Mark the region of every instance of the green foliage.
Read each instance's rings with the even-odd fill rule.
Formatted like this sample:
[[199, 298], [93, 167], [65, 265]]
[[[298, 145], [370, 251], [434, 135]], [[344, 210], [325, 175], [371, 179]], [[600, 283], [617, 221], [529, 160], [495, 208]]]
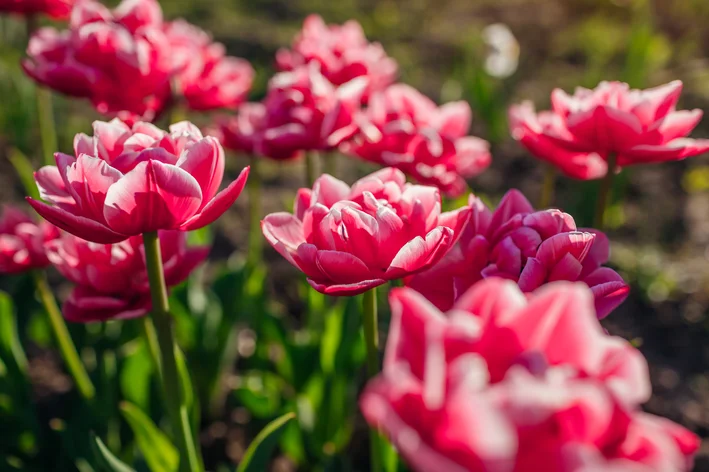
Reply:
[[165, 434], [157, 427], [147, 415], [137, 407], [127, 402], [123, 402], [120, 407], [121, 412], [133, 431], [138, 446], [144, 459], [152, 472], [175, 472], [178, 466], [179, 460], [178, 454], [176, 449]]
[[288, 422], [295, 418], [295, 413], [287, 413], [268, 424], [259, 434], [249, 446], [244, 456], [237, 469], [237, 472], [258, 472], [266, 470], [270, 458], [277, 443], [279, 438]]

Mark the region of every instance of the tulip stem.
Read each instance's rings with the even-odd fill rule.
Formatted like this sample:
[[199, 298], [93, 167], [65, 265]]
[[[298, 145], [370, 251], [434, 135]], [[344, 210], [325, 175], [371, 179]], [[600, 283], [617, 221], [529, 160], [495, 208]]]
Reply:
[[77, 351], [69, 332], [67, 326], [47, 281], [45, 273], [39, 270], [33, 271], [33, 276], [37, 291], [41, 301], [47, 313], [51, 327], [57, 342], [60, 351], [68, 370], [72, 376], [79, 392], [84, 399], [91, 403], [95, 396], [95, 389]]
[[251, 158], [249, 178], [247, 182], [249, 194], [249, 214], [250, 218], [249, 239], [248, 255], [247, 262], [250, 267], [255, 267], [261, 261], [263, 236], [261, 230], [262, 207], [261, 204], [261, 190], [262, 184], [260, 170], [260, 162], [261, 158], [258, 155]]
[[154, 326], [150, 317], [145, 316], [140, 319], [141, 330], [147, 347], [154, 364], [157, 373], [160, 378], [162, 377], [161, 371], [160, 350]]
[[[372, 288], [363, 294], [363, 325], [366, 350], [367, 375], [370, 379], [377, 375], [380, 371], [379, 362], [379, 352], [377, 303], [376, 288]], [[381, 472], [382, 468], [382, 459], [381, 455], [382, 451], [381, 442], [379, 434], [376, 430], [371, 430], [369, 435], [370, 439], [370, 450], [371, 472]]]
[[609, 196], [611, 192], [616, 169], [616, 155], [611, 152], [608, 156], [607, 162], [608, 166], [606, 175], [601, 180], [597, 197], [594, 221], [594, 228], [598, 230], [604, 230], [604, 219], [607, 208]]
[[[56, 129], [54, 117], [51, 91], [36, 84], [35, 88], [37, 107], [38, 127], [39, 127], [43, 159], [44, 165], [54, 165], [54, 154], [58, 149]], [[37, 18], [33, 15], [29, 15], [26, 21], [28, 41], [37, 29]]]
[[310, 151], [312, 152], [307, 152], [305, 157], [306, 161], [306, 180], [308, 188], [312, 188], [316, 179], [317, 179], [319, 168], [319, 153], [316, 151]]
[[337, 157], [338, 157], [337, 153], [331, 153], [322, 157], [324, 158], [323, 162], [323, 168], [324, 166], [323, 172], [332, 176], [336, 178], [337, 168]]
[[168, 413], [173, 431], [173, 438], [177, 443], [180, 454], [180, 464], [179, 471], [184, 472], [192, 472], [204, 470], [199, 461], [193, 438], [187, 407], [183, 398], [176, 359], [176, 342], [174, 320], [169, 310], [168, 297], [164, 274], [159, 240], [157, 232], [143, 233], [146, 262], [152, 300], [152, 317], [156, 331], [161, 360], [161, 368], [163, 387]]
[[551, 166], [547, 166], [544, 172], [544, 176], [542, 188], [539, 203], [538, 210], [548, 209], [552, 204], [554, 198], [556, 177], [556, 173], [555, 169]]

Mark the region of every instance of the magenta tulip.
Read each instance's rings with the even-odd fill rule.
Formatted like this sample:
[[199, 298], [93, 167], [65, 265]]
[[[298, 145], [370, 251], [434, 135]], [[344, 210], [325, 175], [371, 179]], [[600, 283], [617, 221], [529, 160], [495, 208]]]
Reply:
[[277, 52], [277, 65], [281, 71], [289, 71], [314, 62], [318, 64], [324, 76], [335, 85], [342, 85], [358, 77], [367, 77], [367, 90], [361, 97], [365, 101], [370, 94], [385, 88], [395, 80], [398, 67], [396, 61], [387, 56], [382, 46], [378, 43], [370, 43], [366, 38], [359, 22], [351, 20], [342, 25], [327, 25], [319, 15], [310, 15], [305, 20], [301, 31], [295, 39], [290, 50], [282, 49]]
[[538, 158], [549, 162], [568, 176], [579, 179], [596, 179], [606, 174], [608, 159], [613, 156], [617, 168], [640, 164], [679, 160], [709, 151], [709, 140], [696, 140], [686, 138], [702, 118], [702, 110], [675, 110], [682, 88], [682, 81], [675, 81], [665, 85], [645, 90], [630, 89], [628, 85], [620, 82], [601, 82], [594, 90], [578, 88], [572, 97], [556, 88], [552, 94], [552, 110], [535, 114], [533, 106], [529, 101], [510, 109], [510, 123], [513, 136]]
[[[47, 245], [48, 256], [53, 265], [68, 279], [76, 285], [61, 309], [66, 320], [81, 323], [140, 317], [148, 314], [151, 308], [150, 290], [142, 239], [139, 235], [115, 244], [97, 244], [66, 234]], [[187, 248], [186, 244], [187, 234], [176, 231], [160, 231], [159, 237], [166, 283], [168, 287], [181, 283], [206, 257], [209, 251], [208, 247]]]
[[478, 175], [490, 165], [489, 143], [481, 139], [466, 135], [469, 129], [472, 113], [467, 102], [452, 102], [440, 107], [412, 87], [402, 84], [389, 86], [384, 92], [373, 95], [368, 108], [358, 119], [359, 133], [350, 141], [344, 143], [342, 148], [344, 152], [381, 165], [396, 167], [423, 184], [437, 186], [446, 196], [455, 197], [462, 195], [468, 187], [464, 179]]
[[75, 157], [60, 153], [55, 154], [57, 166], [44, 166], [35, 175], [41, 197], [52, 205], [29, 199], [36, 211], [50, 222], [79, 237], [94, 242], [108, 244], [122, 241], [128, 237], [158, 230], [195, 230], [212, 223], [232, 205], [243, 189], [248, 175], [248, 166], [226, 189], [219, 191], [224, 173], [224, 150], [214, 137], [203, 137], [200, 131], [189, 122], [182, 122], [171, 126], [169, 134], [148, 123], [139, 122], [130, 127], [116, 118], [110, 122], [94, 122], [94, 137], [80, 134], [75, 137], [74, 144]]
[[36, 223], [23, 211], [15, 207], [5, 206], [0, 221], [0, 274], [17, 274], [33, 269], [38, 269], [48, 266], [50, 262], [47, 258], [45, 244], [59, 237], [59, 231], [55, 226], [45, 222]]
[[609, 260], [609, 242], [603, 233], [593, 230], [578, 230], [571, 216], [558, 210], [536, 211], [519, 191], [511, 190], [503, 198], [496, 210], [492, 213], [481, 200], [471, 195], [469, 202], [472, 212], [470, 222], [463, 232], [459, 242], [438, 265], [407, 280], [407, 285], [419, 291], [442, 310], [450, 309], [457, 298], [476, 282], [487, 277], [500, 277], [517, 282], [522, 292], [531, 292], [546, 283], [561, 280], [583, 282], [591, 288], [595, 300], [598, 317], [603, 318], [624, 301], [630, 288], [614, 270], [601, 266]]
[[263, 234], [274, 248], [290, 262], [305, 273], [311, 286], [322, 293], [333, 295], [355, 295], [394, 279], [398, 279], [429, 268], [439, 260], [456, 241], [470, 214], [468, 207], [442, 214], [439, 194], [436, 188], [407, 184], [403, 172], [387, 167], [358, 181], [352, 187], [326, 174], [317, 179], [313, 189], [300, 189], [296, 198], [294, 214], [278, 213], [267, 215], [262, 224]]
[[166, 27], [165, 32], [170, 43], [176, 74], [175, 80], [176, 91], [185, 101], [188, 107], [195, 110], [208, 110], [220, 108], [234, 108], [245, 100], [253, 82], [254, 70], [247, 61], [236, 57], [226, 56], [224, 44], [214, 42], [206, 32], [182, 20], [169, 23]]
[[75, 0], [0, 0], [0, 12], [4, 12], [29, 16], [40, 14], [44, 14], [56, 19], [63, 19], [68, 18]]
[[156, 0], [131, 1], [125, 0], [112, 12], [99, 3], [92, 0], [86, 0], [78, 3], [72, 12], [69, 30], [59, 31], [53, 28], [41, 28], [30, 40], [27, 51], [28, 57], [23, 63], [24, 70], [38, 82], [63, 94], [90, 99], [99, 112], [106, 114], [120, 113], [153, 119], [170, 99], [170, 79], [172, 72], [170, 44], [162, 30], [162, 12]]
[[518, 472], [659, 471], [689, 471], [699, 438], [677, 425], [641, 412], [639, 406], [651, 396], [648, 366], [640, 353], [624, 340], [606, 335], [596, 319], [592, 294], [584, 285], [561, 282], [551, 284], [526, 297], [513, 282], [500, 279], [484, 280], [464, 294], [446, 315], [412, 289], [394, 289], [391, 294], [392, 318], [382, 374], [370, 382], [360, 400], [361, 409], [369, 424], [385, 433], [414, 471], [509, 471]]

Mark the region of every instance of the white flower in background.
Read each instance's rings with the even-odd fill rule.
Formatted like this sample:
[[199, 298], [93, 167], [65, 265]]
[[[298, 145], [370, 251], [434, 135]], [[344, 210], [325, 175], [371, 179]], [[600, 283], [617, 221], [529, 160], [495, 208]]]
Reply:
[[512, 32], [505, 24], [499, 23], [495, 23], [483, 28], [482, 35], [484, 41], [489, 48], [489, 52], [484, 65], [486, 72], [493, 77], [502, 78], [508, 77], [516, 71], [518, 64], [520, 51], [518, 42]]

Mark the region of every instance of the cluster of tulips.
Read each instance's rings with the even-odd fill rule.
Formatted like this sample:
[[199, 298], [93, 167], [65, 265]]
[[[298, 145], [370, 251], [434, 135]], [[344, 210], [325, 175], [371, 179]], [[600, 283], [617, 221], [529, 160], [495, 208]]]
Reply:
[[[307, 160], [309, 186], [296, 192], [293, 213], [252, 214], [250, 258], [259, 262], [261, 237], [305, 275], [313, 290], [342, 298], [361, 295], [368, 381], [358, 405], [371, 428], [371, 470], [381, 471], [385, 436], [413, 470], [422, 471], [689, 471], [700, 440], [681, 426], [641, 411], [651, 392], [647, 362], [630, 343], [608, 334], [598, 323], [626, 299], [630, 286], [609, 266], [609, 242], [602, 230], [607, 197], [614, 175], [626, 166], [683, 159], [709, 150], [709, 141], [687, 139], [703, 112], [675, 109], [683, 85], [678, 81], [649, 90], [632, 90], [624, 83], [604, 82], [592, 90], [580, 88], [571, 96], [558, 89], [551, 94], [552, 110], [537, 113], [529, 102], [510, 108], [511, 135], [535, 156], [572, 179], [600, 179], [595, 229], [578, 228], [572, 216], [557, 209], [535, 208], [518, 190], [510, 190], [494, 210], [470, 193], [466, 206], [444, 213], [441, 200], [469, 193], [466, 180], [483, 172], [492, 159], [486, 141], [468, 134], [472, 112], [465, 101], [438, 105], [408, 85], [396, 83], [397, 65], [378, 44], [368, 42], [357, 22], [327, 26], [319, 16], [310, 16], [290, 48], [279, 51], [264, 100], [245, 103], [254, 74], [247, 61], [231, 57], [203, 31], [181, 20], [166, 22], [156, 0], [125, 0], [113, 11], [91, 0], [1, 0], [0, 9], [31, 16], [42, 13], [70, 19], [66, 30], [44, 28], [33, 31], [22, 66], [28, 75], [42, 85], [62, 94], [89, 99], [98, 112], [115, 118], [93, 123], [93, 135], [76, 134], [73, 153], [56, 152], [55, 162], [34, 173], [41, 200], [27, 199], [44, 221], [37, 222], [17, 208], [7, 208], [0, 223], [0, 273], [34, 272], [43, 300], [53, 297], [41, 271], [51, 265], [75, 285], [57, 316], [48, 308], [66, 365], [82, 395], [90, 400], [93, 388], [62, 321], [83, 323], [143, 317], [154, 326], [166, 407], [183, 471], [203, 470], [179, 390], [176, 341], [167, 293], [206, 259], [209, 247], [188, 247], [186, 232], [206, 227], [230, 209], [250, 179], [258, 182], [258, 160]], [[314, 175], [318, 159], [329, 169], [336, 152], [381, 165], [381, 169], [349, 185], [330, 174]], [[180, 106], [195, 110], [233, 109], [236, 114], [220, 116], [204, 132], [185, 120], [164, 130], [151, 123]], [[389, 283], [392, 316], [381, 368], [375, 287]], [[225, 148], [250, 156], [252, 163], [221, 191], [225, 172]]]

